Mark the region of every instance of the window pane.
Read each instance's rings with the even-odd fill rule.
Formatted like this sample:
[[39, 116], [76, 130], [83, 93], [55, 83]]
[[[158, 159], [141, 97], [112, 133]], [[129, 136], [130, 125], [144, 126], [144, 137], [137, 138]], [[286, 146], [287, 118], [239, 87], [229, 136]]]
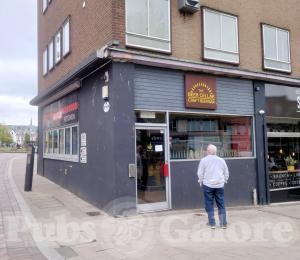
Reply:
[[53, 146], [52, 131], [49, 131], [48, 135], [49, 133], [48, 141], [49, 139], [49, 148], [48, 152], [51, 153], [53, 153], [53, 148], [52, 150]]
[[290, 72], [291, 70], [291, 64], [289, 63], [285, 63], [277, 61], [267, 60], [265, 58], [264, 63], [265, 67], [268, 68], [278, 70]]
[[53, 151], [54, 153], [58, 153], [58, 130], [53, 130]]
[[60, 154], [64, 154], [64, 145], [65, 141], [63, 140], [65, 140], [64, 133], [64, 129], [60, 129], [59, 132], [59, 152]]
[[49, 153], [49, 132], [47, 131], [46, 130], [45, 135], [44, 150], [45, 153]]
[[63, 29], [63, 54], [64, 56], [69, 53], [70, 49], [70, 25], [69, 20], [64, 24]]
[[211, 59], [224, 61], [229, 62], [238, 63], [239, 61], [239, 55], [234, 53], [223, 52], [218, 50], [205, 49], [204, 52], [205, 58]]
[[224, 15], [222, 17], [222, 50], [234, 52], [236, 52], [238, 51], [237, 44], [237, 33], [236, 29], [237, 27], [237, 20], [235, 17], [231, 17]]
[[147, 0], [126, 0], [126, 12], [127, 28], [127, 32], [137, 33], [139, 34], [148, 35], [148, 30], [147, 26], [148, 20], [148, 7]]
[[61, 59], [61, 32], [59, 32], [55, 37], [55, 62], [58, 63]]
[[264, 41], [264, 54], [266, 58], [273, 59], [277, 60], [276, 39], [276, 29], [265, 26], [264, 27], [263, 39]]
[[218, 150], [218, 155], [222, 157], [249, 157], [253, 156], [252, 139], [252, 121], [251, 117], [224, 117], [212, 116], [209, 118], [199, 116], [183, 115], [170, 115], [170, 135], [171, 143], [170, 147], [171, 159], [198, 159], [203, 158], [206, 154], [207, 145], [211, 143], [217, 146]]
[[48, 59], [47, 61], [48, 57], [48, 52], [46, 48], [43, 53], [43, 75], [46, 75], [48, 71]]
[[164, 39], [169, 39], [169, 0], [153, 0], [149, 1], [149, 35], [153, 37], [156, 37]]
[[47, 0], [43, 0], [43, 12], [46, 10], [47, 6]]
[[277, 30], [278, 52], [278, 59], [281, 61], [289, 62], [289, 45], [288, 40], [289, 42], [288, 32], [286, 31], [281, 30]]
[[204, 26], [205, 26], [204, 30], [205, 34], [204, 35], [205, 47], [220, 49], [221, 47], [221, 36], [220, 19], [220, 15], [206, 10], [204, 12], [205, 17]]
[[71, 152], [71, 141], [70, 143], [71, 139], [70, 141], [71, 137], [71, 133], [70, 128], [66, 128], [65, 131], [65, 154], [70, 154]]
[[170, 41], [161, 41], [156, 39], [146, 38], [148, 37], [143, 37], [132, 35], [127, 34], [126, 39], [126, 43], [130, 45], [130, 44], [133, 45], [140, 46], [144, 48], [158, 49], [164, 51], [170, 51]]
[[78, 127], [72, 127], [72, 153], [73, 155], [77, 155], [78, 153]]
[[53, 67], [54, 63], [54, 48], [53, 41], [51, 41], [48, 46], [48, 50], [49, 54], [48, 57], [49, 55], [49, 69], [50, 71]]

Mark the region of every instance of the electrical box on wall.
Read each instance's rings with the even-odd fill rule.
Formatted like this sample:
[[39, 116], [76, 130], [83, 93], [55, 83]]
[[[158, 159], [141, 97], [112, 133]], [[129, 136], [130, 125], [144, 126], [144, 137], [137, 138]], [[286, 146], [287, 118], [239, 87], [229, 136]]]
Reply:
[[181, 12], [188, 13], [194, 13], [200, 10], [200, 0], [178, 0], [178, 8]]

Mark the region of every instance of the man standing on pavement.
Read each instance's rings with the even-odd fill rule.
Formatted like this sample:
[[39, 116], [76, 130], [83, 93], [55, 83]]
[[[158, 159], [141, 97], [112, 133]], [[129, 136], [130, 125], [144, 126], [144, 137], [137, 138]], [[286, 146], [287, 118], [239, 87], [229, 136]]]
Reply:
[[227, 227], [226, 213], [224, 199], [224, 184], [228, 182], [229, 176], [229, 172], [225, 160], [217, 156], [217, 147], [211, 144], [209, 144], [207, 148], [207, 156], [202, 159], [199, 164], [197, 173], [198, 177], [198, 181], [201, 187], [203, 185], [204, 196], [205, 200], [205, 209], [208, 215], [208, 225], [212, 228], [216, 228], [216, 224], [214, 216], [214, 201], [215, 199], [218, 209], [219, 221], [221, 229]]

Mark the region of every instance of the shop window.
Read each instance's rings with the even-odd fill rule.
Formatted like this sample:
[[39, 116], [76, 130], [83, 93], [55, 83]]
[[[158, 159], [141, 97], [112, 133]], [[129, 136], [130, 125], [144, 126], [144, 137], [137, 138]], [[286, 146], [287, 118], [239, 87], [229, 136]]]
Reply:
[[53, 39], [52, 39], [49, 44], [48, 47], [48, 52], [49, 56], [48, 54], [49, 64], [49, 70], [52, 70], [54, 66], [54, 48]]
[[290, 49], [289, 35], [289, 31], [267, 25], [262, 25], [263, 34], [263, 38], [264, 60], [264, 68], [267, 69], [276, 70], [280, 71], [291, 72]]
[[78, 127], [76, 126], [77, 127], [72, 127], [72, 155], [74, 155], [78, 154]]
[[70, 128], [66, 128], [68, 129], [65, 129], [65, 152], [66, 154], [70, 154], [71, 152], [71, 132]]
[[61, 60], [61, 30], [59, 30], [57, 34], [55, 36], [55, 63], [58, 64]]
[[68, 18], [65, 22], [62, 27], [63, 41], [63, 56], [67, 56], [65, 55], [69, 54], [70, 50], [70, 19]]
[[218, 150], [218, 155], [225, 158], [246, 157], [253, 157], [253, 146], [252, 123], [252, 117], [208, 116], [203, 116], [175, 114], [171, 114], [169, 122], [170, 142], [170, 156], [172, 160], [191, 159], [202, 159], [206, 154], [206, 149], [209, 143], [217, 146]]
[[126, 44], [131, 46], [145, 48], [162, 51], [169, 52], [171, 51], [170, 44], [170, 0], [126, 0]]
[[43, 53], [43, 75], [45, 76], [48, 72], [48, 49], [46, 48]]
[[58, 130], [53, 130], [52, 132], [53, 138], [52, 136], [53, 140], [53, 153], [56, 154], [58, 153]]
[[59, 132], [59, 152], [60, 154], [64, 154], [65, 152], [65, 145], [64, 147], [65, 140], [64, 142], [65, 138], [65, 129], [60, 129]]
[[44, 157], [46, 158], [62, 160], [73, 161], [78, 161], [78, 142], [79, 138], [78, 131], [78, 126], [77, 125], [73, 126], [70, 126], [62, 128], [47, 130], [44, 135], [46, 136], [44, 145], [45, 145], [44, 151], [45, 151]]
[[239, 62], [238, 32], [238, 20], [236, 16], [226, 14], [222, 13], [212, 10], [204, 8], [203, 11], [203, 19], [204, 41], [204, 59], [214, 60], [233, 63], [238, 64]]

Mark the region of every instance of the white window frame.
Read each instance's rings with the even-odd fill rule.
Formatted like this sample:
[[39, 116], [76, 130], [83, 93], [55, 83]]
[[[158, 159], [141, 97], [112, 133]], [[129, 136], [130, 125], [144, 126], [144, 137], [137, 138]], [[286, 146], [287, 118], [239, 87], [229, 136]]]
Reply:
[[[48, 70], [51, 71], [54, 67], [54, 42], [53, 38], [52, 38], [48, 45]], [[52, 51], [52, 56], [51, 53], [51, 49]]]
[[[62, 53], [63, 57], [67, 56], [70, 52], [71, 51], [70, 44], [71, 46], [70, 29], [70, 18], [69, 16], [63, 24], [62, 27]], [[68, 42], [68, 48], [66, 51], [65, 40], [66, 40], [65, 37], [65, 29], [67, 25], [68, 27], [68, 36], [67, 34]]]
[[[234, 15], [229, 14], [214, 10], [207, 8], [203, 8], [203, 21], [202, 19], [203, 25], [203, 58], [209, 60], [225, 62], [225, 63], [238, 64], [240, 63], [239, 50], [239, 38], [238, 21], [238, 17]], [[208, 46], [206, 46], [205, 36], [205, 32], [207, 27], [206, 14], [206, 12], [210, 12], [218, 15], [221, 17], [220, 22], [220, 34], [221, 48], [219, 49]], [[236, 41], [237, 51], [234, 52], [232, 51], [222, 49], [222, 36], [223, 30], [222, 17], [226, 16], [232, 18], [234, 18], [236, 22], [235, 27], [236, 25]], [[237, 56], [237, 62], [233, 61], [224, 59], [220, 59], [207, 57], [205, 55], [205, 50], [215, 51], [217, 53], [227, 53], [232, 54]]]
[[[62, 32], [61, 27], [55, 35], [54, 40], [54, 50], [55, 56], [54, 60], [55, 64], [59, 64], [61, 62], [62, 58]], [[60, 41], [59, 46], [59, 57], [58, 55], [57, 40], [59, 36]]]
[[[79, 162], [79, 125], [77, 122], [76, 124], [72, 124], [67, 126], [54, 128], [49, 129], [45, 130], [44, 135], [45, 136], [43, 144], [44, 144], [44, 151], [43, 158], [50, 159], [66, 161]], [[47, 152], [49, 147], [45, 147], [46, 141], [46, 136], [48, 132], [52, 132], [56, 130], [58, 134], [58, 153], [55, 153], [54, 154], [53, 140], [53, 136], [52, 139], [52, 150], [51, 152]], [[73, 149], [72, 138], [72, 129], [73, 127], [77, 127], [77, 154], [73, 155], [72, 153]], [[70, 130], [70, 154], [66, 154], [65, 144], [66, 138], [65, 130], [69, 128]], [[64, 131], [64, 154], [60, 153], [60, 148], [59, 131], [63, 129]], [[48, 146], [49, 144], [49, 139], [48, 141]]]
[[42, 0], [42, 12], [45, 13], [48, 7], [48, 0]]
[[48, 48], [45, 48], [44, 52], [43, 50], [43, 76], [46, 76], [48, 73]]
[[[281, 29], [281, 28], [265, 24], [262, 24], [262, 28], [263, 46], [263, 51], [264, 69], [273, 70], [277, 71], [286, 72], [290, 73], [292, 69], [291, 58], [290, 38], [290, 32], [287, 30]], [[267, 27], [275, 30], [276, 36], [276, 52], [277, 58], [275, 59], [267, 58], [265, 55], [266, 51], [265, 38], [264, 32], [265, 33], [264, 29], [267, 28]], [[287, 33], [288, 35], [288, 62], [280, 60], [278, 57], [279, 57], [278, 46], [278, 31], [282, 31]], [[288, 64], [290, 68], [291, 69], [286, 70], [284, 69], [276, 68], [269, 66], [266, 65], [266, 60], [272, 61], [272, 62]]]
[[[166, 39], [155, 37], [149, 35], [149, 27], [150, 29], [149, 22], [150, 22], [149, 15], [149, 1], [151, 1], [152, 0], [147, 0], [148, 2], [148, 21], [147, 28], [148, 26], [148, 31], [147, 35], [131, 32], [128, 29], [128, 23], [127, 10], [128, 6], [127, 1], [129, 1], [130, 0], [125, 0], [125, 20], [126, 26], [125, 24], [126, 30], [125, 34], [126, 36], [126, 45], [132, 47], [153, 50], [166, 53], [171, 53], [171, 12], [170, 1], [172, 0], [168, 0], [168, 33], [169, 31], [168, 39]], [[168, 43], [168, 50], [164, 49], [151, 47], [137, 44], [128, 43], [128, 35], [131, 35], [143, 38], [166, 42]]]

